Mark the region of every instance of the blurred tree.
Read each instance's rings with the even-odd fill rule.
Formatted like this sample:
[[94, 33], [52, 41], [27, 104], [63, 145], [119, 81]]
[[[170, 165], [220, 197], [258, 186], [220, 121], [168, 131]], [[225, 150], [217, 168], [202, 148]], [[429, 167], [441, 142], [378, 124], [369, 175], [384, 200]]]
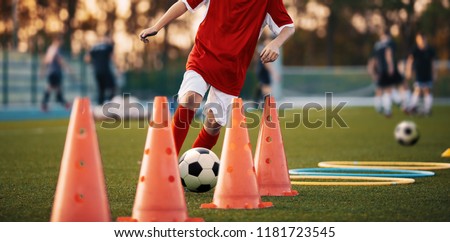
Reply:
[[[378, 38], [376, 33], [382, 28], [389, 27], [399, 47], [399, 57], [404, 58], [413, 46], [415, 33], [419, 28], [429, 30], [430, 38], [437, 48], [444, 50], [447, 55], [442, 54], [441, 58], [448, 59], [449, 45], [449, 33], [450, 9], [448, 0], [366, 0], [362, 1], [344, 0], [310, 0], [308, 1], [292, 1], [296, 9], [300, 24], [296, 25], [302, 29], [297, 31], [292, 41], [288, 42], [284, 49], [285, 53], [298, 53], [294, 55], [285, 54], [285, 64], [292, 65], [360, 65], [365, 63], [372, 50], [374, 44]], [[320, 15], [324, 6], [328, 9], [328, 13]], [[321, 23], [321, 18], [325, 20], [325, 29]], [[317, 16], [312, 16], [311, 12], [315, 12]], [[301, 45], [301, 51], [293, 51], [298, 49]]]
[[[74, 31], [74, 25], [73, 25], [77, 7], [78, 1], [79, 0], [69, 0], [71, 1], [67, 1], [67, 7], [68, 17], [65, 23], [66, 27], [66, 31], [67, 30], [64, 36], [64, 43], [65, 43], [69, 46], [67, 46], [70, 51], [70, 53], [72, 53], [71, 42], [71, 36], [73, 35]], [[63, 0], [59, 0], [61, 1]]]
[[[22, 52], [30, 52], [37, 41], [40, 50], [44, 50], [53, 34], [62, 33], [64, 37], [64, 49], [71, 53], [77, 54], [90, 47], [98, 37], [109, 32], [116, 42], [116, 53], [121, 64], [129, 69], [161, 70], [177, 63], [176, 68], [182, 68], [182, 63], [192, 46], [195, 29], [193, 23], [200, 20], [195, 14], [187, 14], [167, 27], [148, 45], [142, 45], [136, 36], [140, 31], [154, 23], [176, 0], [25, 0], [0, 0], [0, 37], [3, 47], [11, 46]], [[449, 59], [450, 41], [449, 31], [450, 13], [449, 0], [363, 0], [359, 1], [349, 0], [283, 0], [289, 11], [293, 16], [297, 27], [296, 35], [284, 47], [284, 63], [290, 65], [361, 65], [365, 63], [372, 50], [374, 42], [378, 39], [376, 34], [378, 29], [384, 26], [389, 26], [399, 47], [399, 55], [404, 58], [413, 45], [415, 32], [419, 29], [427, 31], [430, 36], [430, 41], [438, 50], [440, 58]]]
[[0, 3], [0, 37], [2, 44], [1, 43], [2, 48], [6, 49], [11, 40], [12, 34], [12, 28], [13, 22], [12, 24], [13, 8], [13, 1], [11, 0], [2, 0]]
[[[286, 56], [285, 64], [294, 65], [341, 65], [345, 63], [347, 65], [352, 65], [364, 63], [371, 50], [373, 42], [375, 41], [376, 36], [370, 36], [370, 32], [367, 28], [363, 31], [358, 32], [353, 25], [352, 18], [357, 14], [364, 16], [369, 2], [365, 1], [339, 0], [322, 0], [312, 1], [305, 2], [301, 1], [296, 1], [296, 6], [299, 13], [300, 23], [304, 21], [309, 22], [310, 11], [321, 13], [320, 8], [326, 7], [329, 12], [322, 15], [325, 17], [325, 29], [318, 24], [315, 28], [308, 29], [304, 24], [300, 24], [301, 31], [298, 30], [294, 38], [293, 44], [288, 42], [285, 50], [288, 54], [290, 48], [296, 48], [292, 45], [303, 46], [306, 52], [304, 57], [300, 56]], [[321, 7], [315, 7], [310, 10], [308, 6], [313, 2], [318, 3]], [[321, 20], [316, 17], [312, 21], [320, 24]], [[366, 25], [368, 20], [362, 17]]]
[[418, 16], [414, 8], [417, 0], [401, 0], [381, 1], [381, 5], [379, 1], [373, 0], [367, 7], [368, 11], [373, 11], [379, 13], [383, 18], [384, 25], [379, 27], [389, 28], [399, 44], [399, 52], [401, 56], [405, 57], [412, 47], [414, 43], [414, 34], [416, 31], [416, 23]]
[[[335, 52], [335, 45], [337, 45], [336, 34], [342, 33], [346, 30], [351, 29], [351, 24], [349, 20], [355, 12], [362, 11], [365, 6], [365, 1], [339, 0], [319, 0], [318, 2], [322, 3], [330, 9], [330, 13], [327, 19], [326, 37], [327, 65], [331, 66], [335, 64], [335, 60], [334, 56]], [[339, 43], [344, 44], [346, 43]]]
[[423, 32], [429, 36], [432, 45], [440, 50], [438, 53], [440, 59], [447, 60], [450, 58], [450, 24], [449, 26], [450, 18], [450, 9], [448, 5], [448, 0], [445, 7], [444, 2], [446, 1], [432, 1], [432, 3], [428, 6], [427, 11], [425, 11], [418, 22], [418, 28]]

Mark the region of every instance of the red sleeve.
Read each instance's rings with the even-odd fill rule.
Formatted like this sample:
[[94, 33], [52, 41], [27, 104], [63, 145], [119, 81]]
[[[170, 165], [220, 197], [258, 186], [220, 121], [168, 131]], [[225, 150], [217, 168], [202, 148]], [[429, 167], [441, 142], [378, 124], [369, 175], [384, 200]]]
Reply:
[[278, 29], [280, 30], [284, 27], [288, 26], [292, 26], [293, 28], [293, 22], [286, 9], [284, 5], [282, 0], [269, 0], [267, 13], [270, 21], [268, 22], [269, 26], [273, 24], [275, 24]]
[[182, 1], [186, 6], [188, 9], [188, 10], [192, 12], [196, 10], [196, 8], [200, 6], [205, 2], [208, 0], [182, 0]]

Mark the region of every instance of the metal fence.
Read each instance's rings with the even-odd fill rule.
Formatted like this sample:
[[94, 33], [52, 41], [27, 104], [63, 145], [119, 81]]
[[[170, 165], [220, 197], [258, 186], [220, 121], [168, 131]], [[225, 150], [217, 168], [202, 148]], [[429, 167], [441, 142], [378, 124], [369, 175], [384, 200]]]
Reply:
[[[372, 97], [374, 90], [374, 86], [364, 66], [309, 67], [286, 67], [282, 67], [283, 81], [280, 87], [275, 86], [274, 90], [279, 88], [280, 96], [288, 98], [293, 97], [323, 96], [325, 92], [332, 92], [335, 96], [358, 97]], [[0, 60], [0, 99], [2, 107], [15, 106], [38, 106], [43, 98], [43, 93], [47, 85], [46, 77], [40, 73], [42, 56], [3, 50]], [[157, 71], [153, 72], [128, 72], [125, 79], [128, 79], [123, 90], [144, 99], [149, 99], [151, 95], [176, 93], [183, 72], [182, 67], [177, 67], [176, 70], [165, 70], [173, 76], [166, 75], [159, 75]], [[91, 66], [85, 63], [82, 55], [69, 57], [64, 58], [75, 72], [71, 74], [66, 72], [63, 83], [63, 88], [66, 98], [70, 100], [77, 96], [85, 96], [95, 99], [97, 89]], [[450, 62], [438, 62], [439, 74], [439, 80], [435, 87], [434, 92], [437, 97], [450, 98]], [[250, 75], [253, 69], [250, 68], [247, 82], [242, 94], [245, 97], [252, 97], [251, 91], [258, 85], [254, 75]], [[163, 79], [171, 79], [170, 82]]]
[[[1, 80], [0, 85], [1, 92], [0, 99], [3, 106], [26, 105], [37, 105], [41, 102], [43, 93], [47, 86], [47, 81], [41, 67], [42, 56], [35, 54], [22, 53], [7, 51], [2, 51], [2, 57], [0, 60], [0, 76]], [[73, 73], [64, 72], [63, 88], [65, 95], [69, 100], [77, 96], [89, 96], [94, 97], [96, 88], [92, 73], [92, 68], [84, 62], [81, 55], [71, 58], [66, 56], [66, 60], [73, 70]]]
[[[326, 92], [332, 92], [335, 96], [358, 97], [370, 97], [374, 94], [375, 86], [368, 73], [365, 66], [344, 66], [322, 67], [315, 67], [308, 66], [304, 67], [283, 67], [283, 95], [288, 97], [311, 96], [323, 95]], [[450, 61], [437, 61], [435, 64], [438, 74], [438, 79], [434, 86], [434, 94], [438, 97], [450, 98]], [[410, 88], [413, 88], [413, 81], [408, 82]]]

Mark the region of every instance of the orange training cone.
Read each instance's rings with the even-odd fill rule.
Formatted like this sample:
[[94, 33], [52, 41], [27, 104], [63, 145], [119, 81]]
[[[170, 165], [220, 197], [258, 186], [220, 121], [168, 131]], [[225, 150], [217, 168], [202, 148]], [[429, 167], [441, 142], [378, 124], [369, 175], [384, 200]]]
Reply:
[[442, 157], [445, 158], [450, 158], [450, 148], [448, 149], [443, 153], [442, 152]]
[[107, 196], [105, 181], [104, 177], [96, 132], [89, 100], [88, 98], [76, 98], [73, 104], [61, 165], [55, 196], [51, 217], [52, 222], [64, 221], [73, 222], [111, 221], [110, 212]]
[[160, 222], [169, 222], [200, 221], [204, 219], [196, 218], [189, 218], [183, 189], [180, 177], [177, 156], [172, 131], [169, 124], [170, 117], [168, 105], [168, 101], [166, 97], [156, 97], [153, 106], [153, 115], [148, 132], [144, 154], [141, 166], [140, 174], [131, 218], [119, 218], [118, 221]]
[[221, 158], [221, 166], [219, 170], [219, 175], [212, 203], [206, 204], [202, 204], [200, 208], [244, 209], [252, 209], [263, 208], [272, 206], [272, 202], [262, 202], [259, 192], [255, 172], [253, 165], [251, 146], [243, 113], [243, 109], [242, 98], [234, 98], [230, 117], [229, 126], [226, 130], [224, 143]]
[[291, 185], [285, 153], [278, 117], [276, 105], [274, 97], [270, 96], [266, 96], [258, 140], [255, 155], [255, 160], [256, 172], [260, 194], [263, 196], [294, 196], [299, 195], [297, 191], [291, 189]]

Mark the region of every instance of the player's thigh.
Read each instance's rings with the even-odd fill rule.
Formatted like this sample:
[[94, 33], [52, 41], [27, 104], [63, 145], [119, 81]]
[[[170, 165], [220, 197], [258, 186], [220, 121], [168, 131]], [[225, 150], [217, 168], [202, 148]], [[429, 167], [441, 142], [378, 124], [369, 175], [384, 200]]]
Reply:
[[197, 72], [193, 71], [187, 71], [184, 75], [182, 83], [178, 92], [178, 102], [183, 106], [190, 109], [195, 109], [199, 107], [202, 100], [209, 86], [203, 78]]
[[182, 106], [193, 110], [199, 108], [203, 98], [202, 95], [201, 95], [194, 91], [188, 91], [181, 97], [179, 97], [178, 101], [181, 106], [182, 104]]
[[222, 126], [225, 126], [228, 120], [229, 109], [230, 109], [232, 104], [233, 98], [234, 98], [238, 97], [228, 94], [224, 93], [213, 87], [211, 87], [210, 90], [205, 106], [205, 110], [203, 110], [207, 113], [205, 114], [212, 113], [215, 122]]

